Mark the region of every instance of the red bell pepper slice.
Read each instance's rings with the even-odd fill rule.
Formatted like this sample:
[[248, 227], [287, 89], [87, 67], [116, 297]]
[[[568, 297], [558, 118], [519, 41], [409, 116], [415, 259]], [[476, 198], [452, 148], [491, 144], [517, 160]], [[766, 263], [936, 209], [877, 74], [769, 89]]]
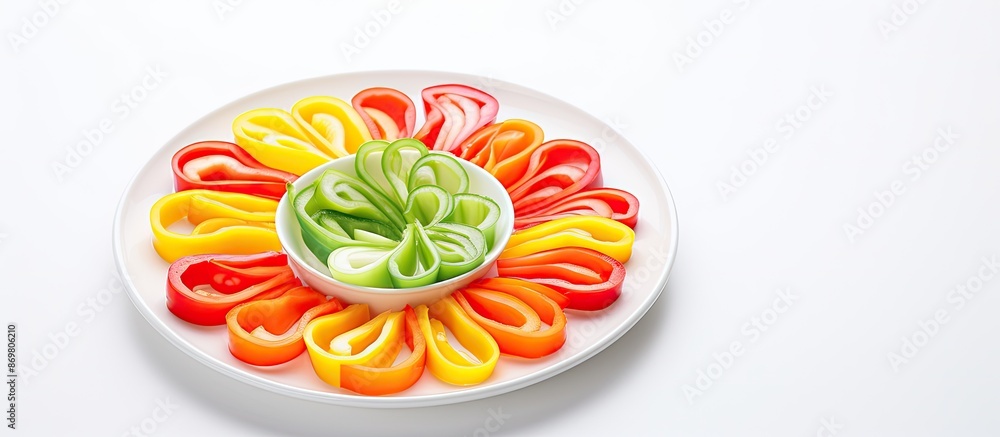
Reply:
[[[523, 280], [510, 278], [493, 278], [473, 284], [453, 294], [456, 300], [473, 320], [487, 331], [496, 341], [502, 353], [528, 358], [536, 358], [549, 355], [560, 349], [565, 342], [566, 317], [563, 311], [563, 306], [568, 303], [568, 299], [551, 288]], [[542, 327], [543, 321], [548, 327]]]
[[307, 324], [316, 317], [334, 313], [343, 309], [342, 304], [335, 298], [327, 300], [327, 296], [308, 287], [296, 287], [273, 299], [259, 300], [239, 304], [227, 313], [226, 322], [229, 334], [229, 349], [233, 356], [249, 364], [260, 366], [268, 366], [280, 364], [292, 360], [303, 352], [306, 348], [303, 335]]
[[567, 308], [581, 310], [599, 310], [608, 307], [619, 298], [626, 272], [624, 265], [613, 258], [590, 249], [571, 247], [554, 249], [520, 257], [497, 260], [498, 275], [523, 279], [550, 287], [566, 296], [569, 300]]
[[265, 166], [236, 144], [220, 141], [204, 141], [188, 145], [174, 154], [172, 161], [175, 191], [202, 189], [240, 193], [275, 199], [279, 199], [285, 192], [286, 183], [293, 182], [297, 179], [296, 175]]
[[425, 124], [414, 136], [432, 150], [441, 150], [454, 153], [460, 144], [477, 130], [494, 122], [499, 109], [499, 103], [494, 97], [480, 90], [468, 86], [456, 84], [447, 84], [430, 87], [423, 90], [421, 94], [424, 103], [426, 118]]
[[363, 90], [353, 97], [352, 105], [364, 121], [374, 139], [392, 141], [401, 138], [407, 138], [411, 136], [415, 127], [415, 106], [412, 100], [405, 94], [392, 88], [375, 87]]
[[515, 211], [517, 217], [537, 212], [587, 187], [597, 187], [602, 183], [599, 154], [594, 148], [582, 142], [573, 140], [553, 140], [540, 145], [530, 156], [527, 173], [522, 176], [520, 180], [511, 185], [508, 189]]
[[527, 171], [531, 154], [543, 143], [544, 133], [539, 126], [529, 121], [516, 119], [512, 119], [499, 123], [485, 126], [474, 133], [460, 145], [456, 153], [461, 157], [479, 166], [491, 173], [504, 187], [509, 187], [520, 179]]
[[596, 188], [582, 191], [565, 197], [561, 200], [543, 209], [530, 214], [526, 214], [516, 217], [514, 223], [514, 231], [519, 230], [560, 218], [577, 215], [600, 216], [618, 221], [634, 229], [638, 220], [639, 200], [629, 192], [612, 188]]
[[211, 254], [182, 257], [170, 265], [167, 276], [166, 299], [167, 308], [178, 317], [193, 324], [209, 326], [226, 324], [226, 313], [240, 303], [260, 299], [272, 299], [301, 284], [287, 264], [287, 255], [274, 251], [250, 255], [219, 255]]

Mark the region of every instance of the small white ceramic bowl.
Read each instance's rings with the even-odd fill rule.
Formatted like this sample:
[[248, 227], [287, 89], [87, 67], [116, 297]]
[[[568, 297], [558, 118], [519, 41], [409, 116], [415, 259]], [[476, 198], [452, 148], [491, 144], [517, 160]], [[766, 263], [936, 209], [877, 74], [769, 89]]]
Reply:
[[[470, 192], [488, 197], [496, 201], [500, 208], [500, 216], [496, 225], [495, 240], [482, 265], [463, 275], [426, 286], [406, 289], [377, 288], [352, 285], [332, 278], [324, 260], [320, 260], [306, 247], [301, 235], [301, 229], [287, 195], [281, 198], [276, 213], [276, 227], [279, 239], [289, 258], [292, 269], [303, 282], [314, 289], [328, 295], [336, 297], [345, 303], [367, 303], [373, 315], [388, 310], [398, 311], [408, 304], [415, 307], [421, 304], [430, 304], [451, 293], [490, 273], [495, 274], [495, 263], [513, 231], [513, 205], [505, 188], [490, 174], [478, 166], [462, 159], [458, 159], [468, 173], [470, 181]], [[303, 175], [293, 184], [298, 191], [305, 189], [328, 169], [334, 169], [356, 177], [355, 166], [355, 154], [319, 166]]]

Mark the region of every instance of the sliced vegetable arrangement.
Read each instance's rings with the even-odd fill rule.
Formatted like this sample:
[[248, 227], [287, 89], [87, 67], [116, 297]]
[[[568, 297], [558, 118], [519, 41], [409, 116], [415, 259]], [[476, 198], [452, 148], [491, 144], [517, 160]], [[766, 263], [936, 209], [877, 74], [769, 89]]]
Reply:
[[[424, 124], [417, 129], [416, 110], [412, 98], [395, 89], [380, 87], [362, 90], [348, 101], [329, 96], [305, 97], [288, 108], [252, 108], [234, 119], [232, 141], [201, 141], [182, 148], [171, 159], [175, 193], [164, 195], [150, 210], [153, 248], [168, 263], [166, 305], [174, 315], [192, 324], [225, 327], [232, 356], [252, 366], [276, 366], [306, 354], [318, 378], [330, 385], [367, 396], [402, 392], [417, 382], [425, 370], [449, 385], [468, 386], [489, 381], [503, 354], [534, 360], [557, 353], [565, 343], [574, 312], [608, 309], [621, 295], [638, 221], [639, 200], [627, 191], [603, 186], [600, 154], [588, 144], [570, 139], [545, 140], [542, 128], [528, 120], [510, 119], [497, 123], [499, 101], [483, 91], [463, 85], [445, 84], [423, 89]], [[486, 170], [506, 189], [514, 208], [514, 231], [496, 262], [497, 277], [482, 278], [438, 300], [372, 315], [366, 302], [348, 304], [305, 286], [296, 278], [275, 232], [277, 201], [286, 196], [306, 248], [322, 262], [336, 281], [371, 288], [414, 288], [466, 275], [479, 267], [506, 229], [498, 230], [502, 210], [496, 201], [477, 193], [460, 158]], [[303, 174], [332, 159], [353, 158], [353, 173], [329, 169], [309, 184], [292, 184]]]
[[492, 199], [465, 193], [469, 187], [469, 175], [453, 155], [428, 152], [424, 144], [412, 139], [401, 139], [391, 142], [376, 140], [367, 142], [359, 148], [354, 161], [356, 177], [331, 168], [301, 193], [292, 193], [290, 198], [308, 248], [327, 265], [333, 278], [349, 284], [379, 288], [410, 288], [424, 286], [465, 274], [483, 263], [488, 247], [492, 245], [497, 214], [489, 214], [500, 209]]

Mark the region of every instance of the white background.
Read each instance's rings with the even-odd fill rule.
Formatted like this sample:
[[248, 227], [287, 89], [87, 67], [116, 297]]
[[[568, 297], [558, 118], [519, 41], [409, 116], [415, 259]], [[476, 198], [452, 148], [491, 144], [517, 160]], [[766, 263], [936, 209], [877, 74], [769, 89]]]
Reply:
[[[22, 374], [36, 352], [58, 341], [69, 322], [77, 327], [57, 356], [19, 386], [18, 429], [14, 435], [122, 435], [151, 416], [158, 400], [178, 406], [156, 428], [155, 435], [485, 435], [490, 410], [510, 416], [492, 435], [991, 435], [1000, 434], [999, 280], [976, 287], [982, 262], [1000, 252], [998, 221], [1000, 81], [1000, 3], [932, 0], [905, 5], [903, 0], [804, 2], [794, 0], [614, 2], [403, 2], [402, 11], [349, 57], [342, 50], [387, 2], [246, 1], [229, 9], [224, 2], [66, 2], [33, 33], [24, 23], [44, 9], [36, 1], [7, 2], [0, 18], [5, 44], [0, 51], [0, 125], [5, 153], [0, 156], [0, 270], [4, 281], [0, 322], [17, 322]], [[248, 387], [200, 365], [158, 336], [121, 293], [93, 314], [79, 309], [114, 280], [110, 227], [118, 198], [132, 174], [175, 133], [213, 109], [248, 93], [297, 79], [341, 72], [400, 68], [455, 71], [510, 81], [551, 94], [618, 125], [619, 130], [653, 159], [674, 192], [681, 221], [681, 248], [670, 282], [656, 305], [627, 335], [599, 355], [561, 376], [513, 393], [459, 405], [409, 410], [367, 410], [312, 404]], [[53, 166], [106, 117], [114, 128], [72, 171], [58, 175]], [[167, 76], [125, 115], [114, 102], [141, 83], [148, 68], [160, 68]], [[780, 288], [790, 290], [796, 300], [758, 337], [744, 325], [767, 313]], [[844, 224], [858, 225], [859, 207], [877, 213], [861, 234], [849, 237]], [[754, 170], [726, 196], [718, 188], [741, 166]], [[759, 166], [744, 162], [770, 138], [778, 148]], [[722, 373], [714, 365], [734, 341], [744, 350]], [[886, 207], [870, 205], [895, 182], [905, 190]], [[940, 128], [959, 135], [945, 152], [932, 149]], [[980, 290], [960, 306], [955, 286], [969, 283]], [[805, 111], [814, 86], [833, 95]], [[803, 120], [792, 133], [778, 121], [797, 111]], [[932, 158], [916, 179], [911, 160], [923, 154]], [[947, 321], [925, 329], [920, 326], [937, 312]], [[904, 337], [923, 346], [904, 349]], [[684, 394], [701, 382], [701, 395]], [[686, 49], [693, 62], [677, 62]], [[699, 371], [716, 375], [699, 382]]]

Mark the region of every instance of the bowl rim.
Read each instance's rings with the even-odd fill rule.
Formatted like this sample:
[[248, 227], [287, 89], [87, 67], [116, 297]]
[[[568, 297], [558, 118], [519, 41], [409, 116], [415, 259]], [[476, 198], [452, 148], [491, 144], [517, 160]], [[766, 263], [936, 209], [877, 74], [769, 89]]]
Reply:
[[[300, 254], [295, 249], [294, 241], [285, 241], [289, 239], [297, 239], [301, 241], [301, 226], [294, 216], [287, 191], [279, 200], [275, 216], [275, 229], [283, 251], [297, 267], [305, 270], [313, 276], [333, 286], [345, 288], [357, 293], [398, 296], [424, 293], [450, 287], [455, 289], [462, 288], [454, 285], [468, 279], [470, 275], [481, 273], [483, 267], [494, 264], [507, 244], [513, 232], [514, 216], [513, 203], [506, 189], [493, 175], [472, 162], [443, 151], [430, 150], [429, 153], [437, 153], [455, 157], [468, 173], [479, 172], [479, 178], [491, 181], [498, 190], [506, 194], [502, 199], [496, 199], [475, 190], [471, 185], [468, 192], [488, 197], [497, 202], [501, 210], [498, 225], [507, 217], [505, 229], [495, 228], [493, 247], [486, 253], [483, 263], [463, 274], [446, 280], [419, 287], [405, 288], [383, 288], [362, 286], [341, 281], [331, 277], [329, 272], [320, 271], [304, 259], [304, 256], [316, 256], [312, 253]], [[300, 183], [312, 184], [325, 171], [342, 161], [356, 161], [356, 153], [333, 159], [312, 169], [298, 177], [292, 184], [297, 190], [306, 189]], [[293, 218], [289, 224], [282, 218], [290, 213]], [[357, 177], [352, 164], [350, 174]], [[470, 174], [470, 182], [474, 179]]]

